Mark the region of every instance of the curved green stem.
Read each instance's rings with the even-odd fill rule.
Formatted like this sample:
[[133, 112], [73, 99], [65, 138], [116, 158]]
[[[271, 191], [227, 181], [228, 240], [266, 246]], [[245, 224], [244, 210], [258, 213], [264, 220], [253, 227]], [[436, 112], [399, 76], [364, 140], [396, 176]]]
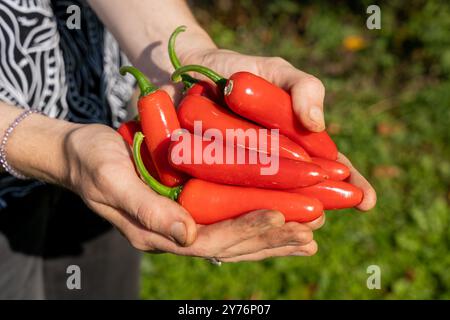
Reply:
[[178, 34], [185, 31], [186, 30], [186, 26], [178, 26], [171, 35], [169, 39], [168, 47], [169, 57], [172, 64], [175, 69], [181, 68], [181, 64], [176, 54], [175, 49], [175, 41]]
[[[175, 70], [179, 69], [181, 67], [181, 63], [176, 53], [175, 48], [175, 42], [177, 37], [179, 33], [186, 31], [186, 26], [178, 26], [171, 35], [169, 39], [168, 46], [169, 57], [172, 64]], [[198, 80], [194, 78], [187, 74], [183, 74], [182, 76], [181, 74], [183, 85], [184, 83], [185, 90], [188, 89], [198, 82]]]
[[162, 184], [153, 177], [151, 175], [147, 170], [142, 160], [141, 153], [141, 147], [144, 137], [143, 132], [138, 132], [134, 135], [133, 144], [133, 156], [134, 162], [139, 173], [144, 182], [152, 188], [156, 192], [161, 195], [176, 201], [182, 190], [182, 186], [173, 187], [173, 188], [166, 186]]
[[171, 77], [173, 82], [179, 82], [183, 80], [182, 76], [186, 73], [189, 72], [196, 72], [201, 74], [207, 77], [217, 84], [219, 86], [222, 88], [224, 87], [227, 81], [228, 80], [216, 72], [210, 69], [200, 65], [186, 65], [179, 68], [173, 73]]
[[120, 68], [120, 73], [123, 77], [126, 73], [129, 73], [133, 75], [137, 81], [139, 87], [141, 92], [140, 96], [143, 97], [148, 95], [158, 90], [158, 87], [151, 83], [149, 79], [138, 69], [132, 66], [125, 66]]

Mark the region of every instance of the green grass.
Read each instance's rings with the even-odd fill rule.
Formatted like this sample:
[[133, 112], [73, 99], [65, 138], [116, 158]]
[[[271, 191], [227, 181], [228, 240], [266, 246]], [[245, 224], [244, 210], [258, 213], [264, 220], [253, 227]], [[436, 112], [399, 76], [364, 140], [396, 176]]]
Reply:
[[[163, 255], [147, 255], [144, 260], [142, 275], [142, 297], [148, 299], [408, 299], [450, 299], [450, 146], [450, 5], [437, 1], [394, 1], [382, 6], [382, 30], [367, 30], [365, 26], [365, 9], [370, 2], [364, 1], [357, 5], [352, 2], [341, 1], [339, 7], [323, 1], [300, 4], [293, 0], [275, 1], [218, 1], [214, 4], [194, 0], [196, 15], [220, 46], [251, 54], [284, 57], [299, 68], [321, 78], [327, 88], [326, 109], [327, 123], [338, 146], [373, 184], [378, 192], [378, 206], [368, 214], [352, 210], [327, 213], [327, 224], [314, 235], [320, 247], [318, 254], [310, 258], [293, 257], [273, 259], [256, 263], [225, 264], [220, 269], [200, 259]], [[381, 290], [367, 290], [367, 267], [373, 263], [381, 267]], [[364, 39], [366, 47], [358, 51], [347, 51], [342, 44], [346, 36], [358, 36]]]

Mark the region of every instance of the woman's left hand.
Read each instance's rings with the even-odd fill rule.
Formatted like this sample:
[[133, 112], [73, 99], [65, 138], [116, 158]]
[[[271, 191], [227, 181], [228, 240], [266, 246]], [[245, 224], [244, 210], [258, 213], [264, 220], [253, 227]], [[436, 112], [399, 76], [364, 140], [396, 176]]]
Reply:
[[[325, 124], [323, 111], [324, 107], [325, 88], [322, 82], [317, 78], [296, 68], [291, 64], [285, 60], [279, 57], [259, 57], [240, 54], [229, 50], [217, 49], [207, 49], [205, 50], [194, 49], [187, 51], [180, 51], [180, 60], [183, 65], [192, 64], [196, 64], [203, 65], [216, 71], [225, 77], [229, 77], [234, 73], [240, 71], [247, 71], [258, 75], [268, 80], [289, 92], [292, 97], [294, 111], [297, 115], [301, 123], [308, 129], [312, 131], [319, 132], [325, 130]], [[363, 211], [367, 211], [373, 208], [376, 203], [376, 193], [374, 189], [370, 184], [353, 166], [346, 156], [340, 153], [337, 160], [349, 166], [351, 173], [350, 182], [363, 190], [364, 194], [363, 201], [359, 204], [357, 208]], [[195, 74], [196, 77], [203, 78], [201, 75]]]

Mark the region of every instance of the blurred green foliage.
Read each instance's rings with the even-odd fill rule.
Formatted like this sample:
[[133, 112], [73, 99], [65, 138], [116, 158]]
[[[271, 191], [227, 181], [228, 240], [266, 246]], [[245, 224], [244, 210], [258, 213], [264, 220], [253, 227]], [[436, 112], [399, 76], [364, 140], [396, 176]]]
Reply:
[[[218, 0], [214, 1], [191, 1], [197, 18], [220, 46], [248, 54], [283, 57], [299, 68], [320, 78], [327, 88], [326, 115], [329, 130], [339, 147], [374, 185], [378, 193], [378, 206], [368, 214], [350, 210], [327, 214], [327, 224], [314, 234], [319, 246], [319, 254], [310, 258], [288, 257], [253, 263], [225, 264], [220, 269], [200, 259], [163, 255], [149, 255], [144, 259], [142, 277], [142, 297], [149, 299], [310, 299], [450, 299], [450, 145], [450, 1], [387, 1], [381, 4], [382, 30], [366, 29], [366, 9], [373, 1], [243, 1]], [[381, 290], [368, 290], [366, 268], [372, 264], [379, 265], [382, 271]], [[348, 48], [349, 37], [358, 40], [359, 48]]]

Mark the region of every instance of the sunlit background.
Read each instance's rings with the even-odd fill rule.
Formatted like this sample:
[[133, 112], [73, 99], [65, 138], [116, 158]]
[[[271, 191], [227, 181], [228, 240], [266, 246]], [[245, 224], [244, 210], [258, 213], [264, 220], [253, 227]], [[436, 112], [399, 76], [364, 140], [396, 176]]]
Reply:
[[[281, 56], [299, 68], [318, 77], [324, 82], [327, 92], [325, 107], [328, 129], [341, 151], [347, 155], [376, 188], [379, 200], [376, 208], [367, 214], [352, 210], [327, 213], [327, 224], [314, 235], [320, 247], [318, 254], [311, 258], [294, 257], [273, 259], [257, 263], [224, 264], [220, 269], [200, 259], [163, 255], [145, 255], [142, 274], [142, 299], [309, 299], [450, 298], [450, 230], [449, 226], [450, 176], [450, 1], [387, 1], [381, 4], [381, 30], [367, 30], [366, 25], [366, 9], [373, 1], [300, 1], [288, 0], [266, 1], [198, 0], [191, 2], [195, 15], [221, 47], [255, 55]], [[369, 290], [366, 285], [367, 269], [371, 264], [381, 267], [381, 290]]]

